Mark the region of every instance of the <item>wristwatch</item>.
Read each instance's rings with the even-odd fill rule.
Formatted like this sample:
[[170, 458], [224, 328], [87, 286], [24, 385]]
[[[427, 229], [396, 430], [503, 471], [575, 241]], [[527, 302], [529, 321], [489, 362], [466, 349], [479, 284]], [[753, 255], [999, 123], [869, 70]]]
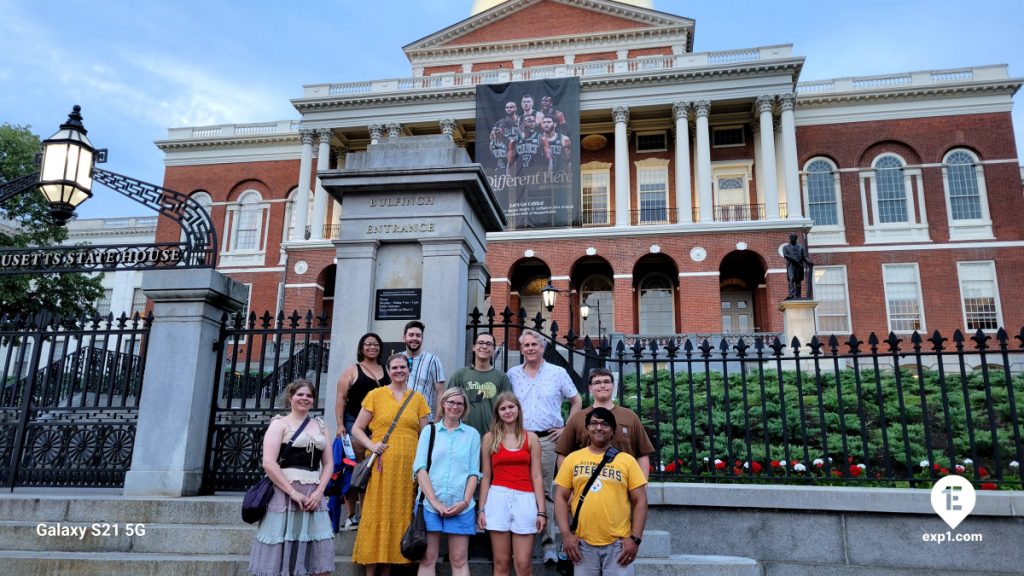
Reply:
[[641, 538], [634, 535], [630, 535], [630, 539], [638, 546], [641, 544], [642, 540]]

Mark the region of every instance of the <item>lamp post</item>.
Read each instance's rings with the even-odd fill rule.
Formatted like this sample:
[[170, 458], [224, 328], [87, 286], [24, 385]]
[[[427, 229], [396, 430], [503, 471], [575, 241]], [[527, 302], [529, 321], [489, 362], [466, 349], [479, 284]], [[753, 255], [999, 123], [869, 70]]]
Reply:
[[595, 305], [591, 306], [587, 301], [582, 301], [580, 305], [580, 314], [584, 322], [589, 316], [591, 307], [594, 308], [597, 314], [598, 332], [599, 342], [603, 335], [603, 331], [601, 322], [600, 305], [599, 301], [595, 301]]
[[76, 207], [92, 196], [92, 178], [96, 155], [95, 149], [87, 137], [87, 131], [83, 126], [80, 106], [75, 105], [66, 122], [60, 126], [58, 131], [43, 142], [42, 162], [39, 185], [41, 191], [49, 203], [53, 220], [62, 226], [74, 213]]
[[[542, 301], [545, 308], [549, 313], [552, 312], [556, 304], [558, 295], [561, 291], [553, 287], [550, 278], [547, 284], [541, 291]], [[574, 291], [568, 290], [570, 310], [569, 315], [569, 332], [573, 332], [574, 328], [574, 324], [573, 320], [574, 314], [572, 310]]]
[[86, 136], [87, 132], [83, 125], [80, 106], [75, 105], [66, 122], [60, 126], [57, 132], [42, 142], [41, 171], [12, 181], [0, 187], [0, 203], [33, 187], [38, 187], [49, 204], [53, 220], [59, 225], [64, 225], [80, 204], [92, 196], [93, 175], [96, 162], [105, 162], [106, 150], [96, 150]]

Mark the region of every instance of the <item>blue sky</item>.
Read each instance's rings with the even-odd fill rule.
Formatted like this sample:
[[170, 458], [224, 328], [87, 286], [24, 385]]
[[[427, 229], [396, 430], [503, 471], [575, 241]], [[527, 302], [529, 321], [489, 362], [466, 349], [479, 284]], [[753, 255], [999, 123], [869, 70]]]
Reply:
[[[472, 0], [386, 0], [366, 3], [347, 0], [270, 1], [166, 0], [0, 0], [0, 121], [29, 126], [44, 139], [54, 132], [73, 104], [81, 104], [92, 143], [110, 150], [109, 170], [158, 184], [163, 181], [163, 155], [152, 142], [165, 137], [169, 127], [299, 118], [288, 100], [301, 95], [303, 84], [365, 80], [412, 75], [400, 47], [469, 16]], [[1009, 63], [1011, 77], [1024, 77], [1024, 3], [1020, 0], [977, 0], [971, 3], [921, 0], [840, 2], [803, 0], [707, 2], [654, 0], [655, 9], [696, 19], [695, 52], [792, 43], [795, 54], [807, 57], [801, 80]], [[81, 217], [147, 215], [146, 209], [99, 185], [95, 196], [79, 210]], [[1014, 114], [1019, 150], [1024, 139], [1023, 94], [1017, 94]]]

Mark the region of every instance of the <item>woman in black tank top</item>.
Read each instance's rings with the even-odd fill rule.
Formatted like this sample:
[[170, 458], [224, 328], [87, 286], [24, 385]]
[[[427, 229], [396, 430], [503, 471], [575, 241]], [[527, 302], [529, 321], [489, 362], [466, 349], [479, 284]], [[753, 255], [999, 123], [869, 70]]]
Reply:
[[[383, 346], [382, 340], [376, 333], [367, 333], [360, 337], [357, 348], [357, 363], [348, 366], [339, 377], [335, 409], [337, 429], [337, 437], [342, 438], [349, 434], [360, 411], [365, 396], [373, 389], [390, 384], [390, 379], [380, 363]], [[358, 526], [358, 518], [356, 514], [356, 503], [358, 492], [351, 489], [346, 498], [348, 518], [344, 526], [344, 530], [355, 530]], [[363, 459], [364, 449], [351, 436], [354, 452], [359, 460]]]

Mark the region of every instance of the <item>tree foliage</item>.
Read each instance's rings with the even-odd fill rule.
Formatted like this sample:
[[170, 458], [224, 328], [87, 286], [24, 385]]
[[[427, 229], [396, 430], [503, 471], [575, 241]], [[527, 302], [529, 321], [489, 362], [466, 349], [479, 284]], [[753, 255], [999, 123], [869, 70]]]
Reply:
[[[95, 303], [103, 293], [101, 285], [102, 275], [88, 275], [80, 273], [52, 273], [48, 274], [31, 274], [0, 275], [0, 314], [33, 314], [45, 310], [63, 316], [76, 316], [95, 313]], [[49, 215], [49, 208], [41, 193], [29, 190], [10, 199], [0, 206], [0, 216], [16, 229], [13, 233], [0, 233], [0, 248], [21, 248], [31, 246], [45, 247], [59, 245], [67, 239], [67, 229], [54, 224]], [[39, 170], [35, 163], [35, 155], [40, 149], [40, 139], [26, 126], [16, 126], [5, 123], [0, 126], [0, 185]]]

